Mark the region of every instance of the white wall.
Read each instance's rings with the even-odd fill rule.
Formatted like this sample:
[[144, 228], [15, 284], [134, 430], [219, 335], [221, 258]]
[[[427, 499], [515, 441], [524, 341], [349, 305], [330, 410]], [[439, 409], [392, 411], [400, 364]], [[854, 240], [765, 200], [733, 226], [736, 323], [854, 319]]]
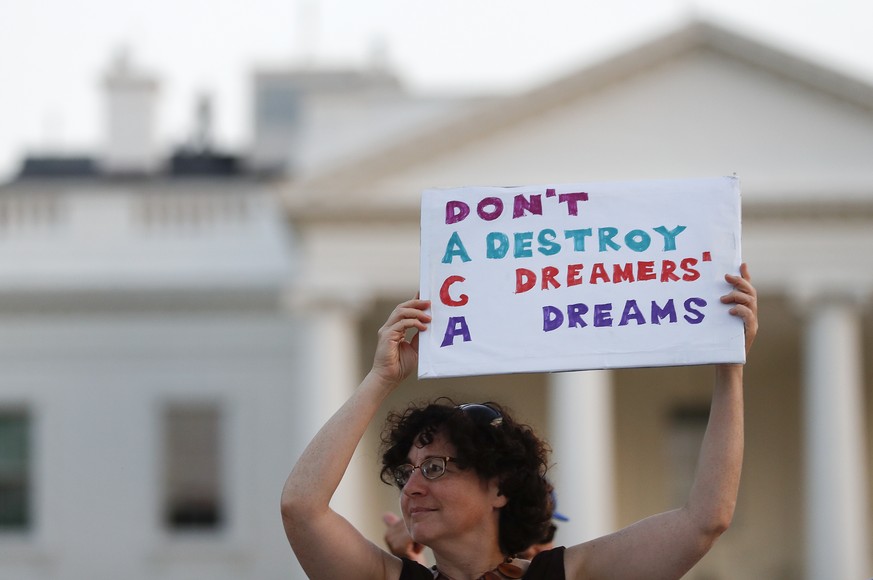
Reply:
[[[0, 405], [13, 404], [31, 409], [35, 418], [34, 462], [36, 487], [35, 526], [30, 537], [0, 536], [0, 577], [21, 579], [180, 578], [190, 579], [289, 578], [296, 565], [283, 537], [277, 503], [284, 479], [300, 450], [303, 434], [297, 432], [305, 422], [306, 410], [297, 405], [294, 378], [301, 363], [298, 327], [290, 320], [267, 314], [147, 315], [3, 318], [0, 324]], [[224, 483], [227, 491], [228, 523], [219, 534], [172, 535], [162, 526], [160, 497], [161, 451], [160, 412], [168, 402], [217, 402], [224, 412]]]

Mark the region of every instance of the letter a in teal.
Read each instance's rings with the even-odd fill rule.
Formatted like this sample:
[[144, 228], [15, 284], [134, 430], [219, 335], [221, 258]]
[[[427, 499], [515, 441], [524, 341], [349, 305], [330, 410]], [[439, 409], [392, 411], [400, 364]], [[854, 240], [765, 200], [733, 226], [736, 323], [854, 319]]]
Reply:
[[454, 257], [457, 256], [461, 258], [463, 262], [467, 262], [471, 261], [457, 231], [453, 233], [447, 245], [446, 251], [442, 259], [442, 263], [451, 264]]

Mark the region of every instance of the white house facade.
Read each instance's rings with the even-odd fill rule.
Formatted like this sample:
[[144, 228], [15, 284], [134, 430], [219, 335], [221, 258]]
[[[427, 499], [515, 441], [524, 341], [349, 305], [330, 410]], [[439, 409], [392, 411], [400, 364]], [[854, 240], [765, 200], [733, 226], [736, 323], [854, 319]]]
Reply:
[[[418, 281], [418, 193], [432, 186], [545, 184], [587, 181], [738, 175], [743, 189], [743, 253], [761, 295], [761, 333], [747, 368], [747, 449], [742, 490], [734, 525], [688, 578], [866, 578], [871, 576], [871, 447], [871, 302], [873, 280], [873, 87], [714, 25], [695, 23], [592, 67], [410, 137], [395, 145], [371, 151], [339, 167], [289, 183], [284, 200], [301, 249], [300, 296], [332, 297], [346, 309], [350, 333], [359, 317], [370, 331], [392, 303], [415, 293]], [[439, 394], [506, 401], [552, 436], [559, 506], [572, 520], [560, 526], [558, 540], [566, 543], [609, 531], [683, 501], [708, 403], [711, 369], [681, 368], [429, 381], [411, 384], [397, 394], [394, 404]], [[374, 483], [368, 493], [383, 500], [359, 502], [349, 515], [379, 539], [378, 512], [397, 502], [391, 491]], [[315, 382], [346, 394], [354, 381], [323, 378]], [[375, 436], [361, 454], [374, 482]], [[367, 355], [350, 359], [350, 369], [366, 363]], [[358, 349], [368, 353], [372, 333]]]

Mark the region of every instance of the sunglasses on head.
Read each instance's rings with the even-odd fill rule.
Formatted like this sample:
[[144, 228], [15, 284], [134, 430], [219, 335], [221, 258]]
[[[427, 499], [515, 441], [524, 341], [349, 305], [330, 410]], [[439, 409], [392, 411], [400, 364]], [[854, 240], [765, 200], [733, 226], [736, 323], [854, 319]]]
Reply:
[[503, 421], [503, 416], [498, 410], [487, 404], [469, 403], [460, 405], [457, 408], [469, 416], [475, 421], [485, 423], [495, 427], [501, 425]]

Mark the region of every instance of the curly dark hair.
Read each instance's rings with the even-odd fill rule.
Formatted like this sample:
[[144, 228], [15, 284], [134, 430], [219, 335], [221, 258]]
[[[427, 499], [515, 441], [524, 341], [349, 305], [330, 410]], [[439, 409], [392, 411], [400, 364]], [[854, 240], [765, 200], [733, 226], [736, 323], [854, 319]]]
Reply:
[[550, 450], [547, 444], [535, 434], [530, 426], [516, 422], [505, 408], [493, 402], [484, 403], [504, 417], [499, 425], [492, 425], [478, 413], [466, 412], [448, 398], [442, 398], [425, 405], [411, 405], [403, 412], [389, 413], [382, 436], [382, 459], [381, 480], [389, 484], [395, 484], [393, 473], [395, 468], [408, 462], [408, 454], [413, 445], [423, 446], [431, 442], [437, 432], [444, 434], [456, 450], [457, 466], [462, 469], [472, 468], [482, 480], [498, 479], [499, 492], [509, 500], [499, 512], [499, 545], [505, 555], [516, 555], [548, 535], [553, 509], [551, 497], [552, 486], [546, 479], [547, 461]]

